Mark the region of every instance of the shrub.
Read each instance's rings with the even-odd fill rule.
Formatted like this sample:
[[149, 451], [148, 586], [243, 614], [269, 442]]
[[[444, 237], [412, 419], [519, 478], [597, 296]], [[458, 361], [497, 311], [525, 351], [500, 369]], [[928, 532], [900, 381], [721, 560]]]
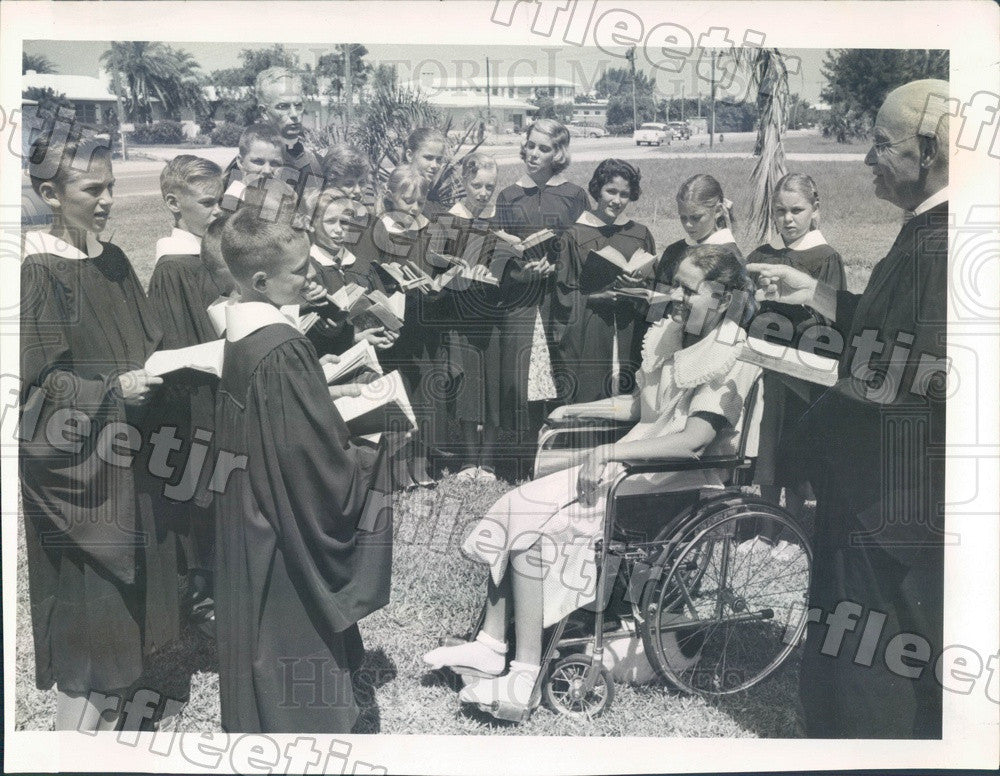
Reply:
[[183, 126], [180, 122], [167, 120], [153, 122], [149, 124], [137, 124], [134, 131], [129, 134], [129, 139], [136, 144], [152, 145], [175, 144], [183, 143], [186, 139]]
[[244, 129], [241, 125], [234, 123], [224, 122], [219, 124], [211, 131], [210, 136], [211, 142], [216, 145], [228, 147], [233, 147], [238, 146], [240, 136]]

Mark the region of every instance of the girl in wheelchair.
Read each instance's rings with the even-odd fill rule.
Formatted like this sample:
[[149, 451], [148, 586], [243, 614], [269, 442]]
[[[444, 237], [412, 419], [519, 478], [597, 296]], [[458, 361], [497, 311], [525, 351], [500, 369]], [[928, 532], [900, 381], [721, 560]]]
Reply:
[[[741, 327], [752, 315], [753, 287], [736, 252], [726, 245], [700, 245], [689, 248], [676, 262], [667, 314], [651, 325], [644, 339], [636, 394], [560, 407], [552, 417], [631, 419], [638, 422], [620, 442], [591, 449], [581, 464], [527, 483], [499, 499], [476, 526], [462, 548], [466, 553], [490, 566], [485, 614], [481, 629], [472, 641], [436, 648], [423, 657], [431, 668], [448, 667], [468, 677], [459, 699], [484, 706], [502, 703], [531, 707], [538, 704], [538, 677], [541, 669], [543, 630], [596, 598], [595, 540], [602, 535], [607, 487], [617, 472], [615, 460], [638, 458], [690, 458], [734, 452], [745, 399], [758, 374], [758, 368], [736, 359], [746, 335]], [[628, 495], [723, 486], [718, 469], [638, 475], [617, 491]], [[513, 608], [516, 649], [508, 669], [506, 636], [509, 607]]]

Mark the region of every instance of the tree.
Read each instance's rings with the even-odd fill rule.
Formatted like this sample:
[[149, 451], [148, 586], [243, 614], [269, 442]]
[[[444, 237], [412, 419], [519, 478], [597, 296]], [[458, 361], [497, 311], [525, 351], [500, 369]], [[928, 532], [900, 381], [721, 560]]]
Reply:
[[349, 45], [351, 53], [351, 72], [353, 88], [359, 89], [365, 85], [369, 75], [372, 71], [372, 66], [363, 59], [368, 53], [367, 48], [361, 44], [338, 44], [335, 53], [322, 54], [316, 64], [315, 73], [318, 78], [329, 79], [329, 85], [322, 93], [340, 98], [345, 85], [344, 53]]
[[[595, 92], [598, 99], [608, 99], [607, 124], [611, 125], [632, 124], [632, 74], [630, 68], [607, 68], [595, 84]], [[657, 106], [655, 96], [655, 80], [640, 69], [636, 71], [636, 112], [639, 123], [656, 120]]]
[[916, 49], [837, 49], [828, 51], [823, 63], [822, 73], [827, 82], [820, 95], [831, 109], [824, 123], [824, 134], [836, 136], [839, 142], [847, 142], [852, 138], [867, 136], [874, 122], [878, 109], [889, 91], [909, 81], [928, 78], [949, 79], [949, 54], [948, 50]]
[[110, 72], [119, 74], [126, 114], [129, 120], [148, 123], [152, 118], [151, 100], [155, 98], [160, 101], [167, 115], [177, 118], [181, 107], [191, 107], [198, 110], [205, 106], [201, 90], [202, 78], [198, 64], [189, 53], [158, 42], [129, 41], [112, 43], [110, 48], [102, 54], [101, 61]]
[[554, 119], [564, 124], [571, 120], [573, 113], [573, 103], [567, 103], [555, 102], [551, 96], [545, 95], [537, 95], [529, 100], [529, 101], [538, 108], [535, 118], [549, 118]]
[[53, 74], [57, 72], [55, 66], [46, 56], [37, 54], [30, 54], [26, 52], [22, 52], [22, 74], [33, 71], [39, 74]]

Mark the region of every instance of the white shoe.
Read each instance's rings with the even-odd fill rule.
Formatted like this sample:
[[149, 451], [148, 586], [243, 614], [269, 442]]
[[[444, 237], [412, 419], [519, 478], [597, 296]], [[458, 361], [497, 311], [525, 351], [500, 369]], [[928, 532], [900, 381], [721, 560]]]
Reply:
[[506, 666], [506, 653], [497, 651], [479, 639], [450, 646], [444, 646], [431, 650], [423, 656], [424, 662], [433, 669], [450, 668], [457, 673], [472, 673], [492, 677], [499, 676]]
[[484, 707], [490, 707], [496, 702], [530, 708], [533, 704], [533, 693], [541, 667], [512, 662], [510, 671], [501, 677], [475, 679], [468, 682], [458, 695], [461, 702], [477, 704]]
[[460, 470], [455, 476], [456, 480], [460, 480], [465, 481], [474, 480], [479, 478], [479, 468], [471, 465]]
[[765, 548], [770, 552], [774, 546], [770, 541], [759, 535], [742, 542], [736, 547], [736, 553], [741, 555], [750, 554]]
[[497, 477], [495, 473], [482, 467], [477, 467], [475, 479], [478, 481], [489, 482], [497, 481]]
[[776, 546], [769, 552], [772, 559], [783, 561], [791, 561], [797, 559], [801, 553], [800, 547], [785, 540], [780, 540]]

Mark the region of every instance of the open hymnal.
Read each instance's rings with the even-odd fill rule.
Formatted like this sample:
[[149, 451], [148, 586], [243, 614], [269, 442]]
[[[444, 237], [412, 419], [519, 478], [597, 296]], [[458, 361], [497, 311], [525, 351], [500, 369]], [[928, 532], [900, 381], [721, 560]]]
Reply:
[[646, 272], [657, 260], [656, 256], [640, 248], [627, 258], [613, 246], [608, 245], [598, 250], [589, 251], [583, 263], [579, 282], [582, 293], [596, 293], [610, 288], [622, 273], [636, 274]]
[[211, 374], [221, 378], [225, 339], [219, 339], [192, 346], [177, 349], [156, 351], [147, 360], [144, 367], [146, 372], [153, 376], [162, 376], [169, 373], [185, 369], [191, 369]]
[[339, 360], [335, 363], [324, 363], [322, 367], [325, 378], [328, 384], [345, 381], [354, 376], [363, 369], [368, 368], [382, 375], [383, 371], [374, 348], [367, 340], [361, 340], [339, 356]]
[[341, 310], [350, 312], [357, 301], [363, 297], [365, 293], [365, 289], [361, 286], [355, 283], [347, 283], [336, 291], [327, 295], [327, 299]]
[[353, 435], [358, 436], [370, 435], [392, 430], [405, 431], [417, 428], [416, 419], [401, 377], [398, 371], [394, 371], [378, 379], [361, 385], [361, 394], [357, 396], [346, 396], [338, 398], [333, 402]]
[[821, 356], [786, 345], [776, 344], [752, 337], [747, 339], [738, 357], [739, 360], [756, 365], [761, 368], [829, 387], [838, 381], [839, 363], [836, 359]]
[[410, 260], [405, 262], [377, 262], [372, 264], [383, 283], [387, 283], [391, 286], [396, 285], [405, 290], [417, 288], [425, 288], [431, 284], [431, 277]]
[[496, 231], [497, 236], [507, 244], [517, 255], [522, 256], [533, 248], [540, 246], [557, 236], [554, 231], [546, 227], [523, 238], [517, 238], [510, 234], [502, 231]]
[[349, 319], [356, 330], [364, 330], [372, 328], [383, 328], [393, 331], [401, 331], [405, 315], [405, 294], [398, 292], [388, 296], [377, 290], [373, 290], [356, 300], [353, 304], [349, 315]]

